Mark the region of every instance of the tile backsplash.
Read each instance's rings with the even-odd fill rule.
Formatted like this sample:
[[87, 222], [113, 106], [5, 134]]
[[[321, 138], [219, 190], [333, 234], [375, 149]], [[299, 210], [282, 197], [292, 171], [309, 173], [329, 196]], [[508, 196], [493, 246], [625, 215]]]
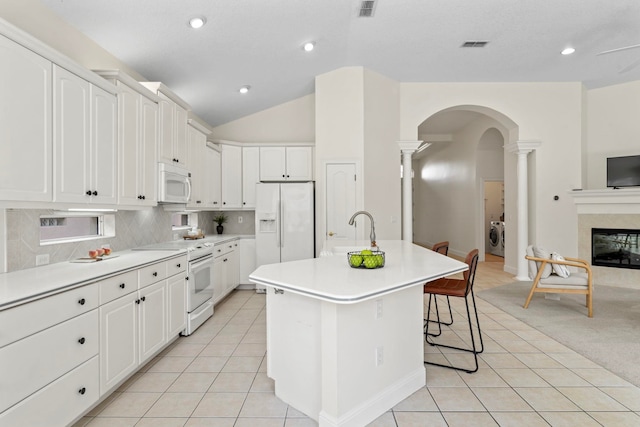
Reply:
[[[171, 227], [171, 212], [167, 212], [161, 207], [136, 211], [115, 211], [115, 236], [87, 241], [65, 243], [43, 246], [39, 245], [39, 236], [40, 216], [53, 214], [52, 210], [20, 209], [7, 209], [6, 216], [7, 241], [6, 246], [8, 272], [36, 267], [36, 255], [49, 254], [49, 264], [66, 261], [85, 256], [89, 250], [108, 244], [114, 252], [125, 250], [141, 246], [169, 241], [174, 237]], [[224, 226], [224, 234], [254, 234], [254, 220], [255, 216], [253, 211], [227, 211], [229, 220]], [[198, 212], [198, 226], [207, 235], [217, 234], [213, 216], [218, 212]], [[243, 223], [238, 222], [239, 215], [243, 217]]]

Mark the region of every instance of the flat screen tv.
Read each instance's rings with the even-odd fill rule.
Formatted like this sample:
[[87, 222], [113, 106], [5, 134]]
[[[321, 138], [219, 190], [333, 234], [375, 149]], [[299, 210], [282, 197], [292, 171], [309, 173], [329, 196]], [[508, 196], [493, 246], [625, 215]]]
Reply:
[[614, 187], [612, 188], [625, 187], [640, 186], [640, 155], [633, 156], [615, 157], [607, 158], [607, 187]]

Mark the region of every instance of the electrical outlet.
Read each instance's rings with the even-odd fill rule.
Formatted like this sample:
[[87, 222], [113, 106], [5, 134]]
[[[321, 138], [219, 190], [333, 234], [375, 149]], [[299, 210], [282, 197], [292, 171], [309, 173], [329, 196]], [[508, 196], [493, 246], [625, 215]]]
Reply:
[[49, 254], [43, 254], [39, 255], [36, 255], [36, 261], [35, 259], [36, 265], [37, 266], [45, 265], [49, 264], [50, 259]]
[[381, 346], [379, 347], [377, 347], [375, 351], [376, 362], [376, 366], [380, 366], [383, 365], [384, 361], [383, 347]]
[[242, 216], [238, 216], [238, 223], [243, 223], [243, 218]]
[[383, 300], [379, 299], [380, 300], [376, 300], [376, 319], [381, 319], [383, 316]]

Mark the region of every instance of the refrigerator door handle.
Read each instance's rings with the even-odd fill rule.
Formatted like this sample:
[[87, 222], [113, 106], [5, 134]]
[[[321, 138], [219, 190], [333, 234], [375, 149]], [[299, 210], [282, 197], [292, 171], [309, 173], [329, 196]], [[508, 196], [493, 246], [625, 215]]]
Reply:
[[279, 216], [280, 214], [279, 225], [280, 229], [279, 232], [279, 246], [280, 248], [284, 247], [284, 234], [283, 230], [284, 212], [285, 207], [284, 205], [284, 201], [281, 199], [279, 202]]

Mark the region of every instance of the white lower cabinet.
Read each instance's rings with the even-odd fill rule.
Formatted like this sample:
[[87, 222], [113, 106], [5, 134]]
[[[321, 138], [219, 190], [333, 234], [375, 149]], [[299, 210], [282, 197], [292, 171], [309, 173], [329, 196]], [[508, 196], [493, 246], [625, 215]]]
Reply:
[[139, 300], [135, 301], [139, 304], [139, 357], [139, 364], [146, 362], [149, 358], [161, 349], [167, 342], [167, 298], [166, 279], [153, 285], [147, 287], [139, 291]]
[[101, 394], [105, 393], [129, 376], [138, 366], [138, 330], [137, 326], [138, 306], [135, 301], [139, 298], [136, 291], [100, 307], [100, 390]]
[[98, 384], [99, 357], [95, 356], [88, 361], [22, 401], [0, 415], [0, 426], [17, 426], [44, 427], [69, 425], [72, 421], [98, 401], [100, 395]]
[[99, 348], [98, 327], [98, 313], [95, 309], [90, 312], [76, 317], [35, 334], [0, 349], [0, 408], [5, 409], [17, 403], [21, 400], [70, 371], [98, 353]]
[[187, 296], [186, 291], [186, 287], [184, 275], [180, 275], [169, 278], [167, 282], [167, 289], [168, 307], [167, 311], [168, 337], [169, 339], [180, 334], [186, 327]]
[[238, 286], [240, 278], [239, 273], [239, 253], [238, 240], [228, 242], [215, 245], [214, 250], [214, 288], [213, 301], [214, 305], [220, 301], [234, 289]]
[[0, 310], [0, 325], [13, 325], [0, 330], [0, 426], [56, 426], [68, 425], [81, 416], [135, 372], [138, 368], [159, 352], [184, 329], [186, 322], [186, 254], [129, 270], [86, 285], [4, 310]]
[[[101, 306], [100, 311], [100, 334], [101, 350], [100, 387], [101, 393], [105, 393], [117, 386], [140, 366], [161, 350], [168, 342], [182, 331], [186, 323], [186, 257], [180, 257], [143, 267], [138, 270], [138, 290]], [[130, 277], [130, 273], [125, 273], [118, 278], [106, 279], [115, 284], [122, 284]]]

